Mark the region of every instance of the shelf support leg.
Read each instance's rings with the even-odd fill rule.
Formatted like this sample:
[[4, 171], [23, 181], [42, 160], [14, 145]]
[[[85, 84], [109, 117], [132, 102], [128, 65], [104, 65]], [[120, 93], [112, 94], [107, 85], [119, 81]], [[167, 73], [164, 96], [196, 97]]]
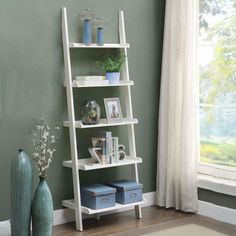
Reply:
[[[134, 125], [132, 124], [128, 126], [128, 131], [129, 149], [130, 155], [136, 157], [136, 151], [135, 138]], [[127, 88], [125, 88], [125, 92], [126, 96], [125, 97], [127, 118], [133, 118], [131, 92], [130, 86], [127, 86]], [[126, 43], [126, 38], [124, 20], [124, 16], [123, 11], [119, 11], [119, 37], [121, 45]], [[125, 60], [124, 64], [122, 68], [122, 74], [123, 80], [128, 81], [129, 81], [129, 73], [127, 48], [124, 48]], [[133, 164], [131, 168], [132, 172], [132, 177], [134, 181], [139, 182], [138, 173], [138, 168], [137, 164]], [[136, 205], [135, 208], [136, 217], [140, 219], [141, 217], [142, 219], [141, 205]]]
[[62, 9], [62, 26], [63, 48], [64, 57], [65, 73], [65, 78], [67, 98], [68, 114], [69, 122], [70, 144], [71, 150], [72, 166], [73, 182], [75, 209], [76, 229], [83, 232], [82, 215], [81, 209], [80, 188], [80, 181], [78, 167], [78, 158], [77, 147], [76, 132], [75, 123], [74, 108], [73, 91], [72, 84], [71, 63], [70, 59], [69, 40], [68, 31], [67, 16], [66, 9], [64, 6]]

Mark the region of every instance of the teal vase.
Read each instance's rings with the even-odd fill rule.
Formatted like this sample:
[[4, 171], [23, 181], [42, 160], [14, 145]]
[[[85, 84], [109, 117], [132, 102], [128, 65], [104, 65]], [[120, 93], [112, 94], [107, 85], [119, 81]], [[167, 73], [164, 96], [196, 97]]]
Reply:
[[49, 188], [46, 182], [46, 178], [41, 176], [40, 177], [40, 181], [36, 189], [33, 201], [32, 208], [32, 218], [33, 236], [51, 236], [52, 234], [53, 214], [53, 203], [51, 193]]
[[11, 166], [11, 177], [10, 175], [11, 183], [11, 236], [29, 236], [30, 234], [31, 207], [32, 199], [32, 191], [33, 177], [32, 166], [31, 161], [27, 154], [21, 149], [20, 149], [17, 157], [12, 161]]

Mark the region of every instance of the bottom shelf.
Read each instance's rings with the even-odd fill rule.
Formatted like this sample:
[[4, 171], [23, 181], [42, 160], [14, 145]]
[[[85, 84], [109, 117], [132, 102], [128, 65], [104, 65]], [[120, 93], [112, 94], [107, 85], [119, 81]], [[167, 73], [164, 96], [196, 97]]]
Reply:
[[[132, 206], [141, 205], [145, 203], [146, 203], [146, 199], [143, 198], [143, 200], [139, 202], [136, 202], [128, 204], [122, 204], [116, 203], [114, 207], [112, 207], [100, 209], [95, 210], [93, 209], [82, 206], [81, 207], [82, 212], [89, 215], [101, 213], [105, 212], [112, 211], [124, 208], [128, 208]], [[70, 199], [72, 200], [66, 200], [62, 201], [62, 205], [65, 207], [72, 209], [75, 209], [75, 206], [74, 199]]]

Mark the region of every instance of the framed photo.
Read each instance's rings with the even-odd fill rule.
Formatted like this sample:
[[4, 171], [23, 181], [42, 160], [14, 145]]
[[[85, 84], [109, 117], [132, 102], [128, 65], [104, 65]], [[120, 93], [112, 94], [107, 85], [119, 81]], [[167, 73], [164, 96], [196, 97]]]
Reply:
[[106, 111], [106, 115], [108, 123], [113, 123], [122, 121], [122, 113], [121, 109], [120, 102], [119, 98], [104, 98], [105, 109]]

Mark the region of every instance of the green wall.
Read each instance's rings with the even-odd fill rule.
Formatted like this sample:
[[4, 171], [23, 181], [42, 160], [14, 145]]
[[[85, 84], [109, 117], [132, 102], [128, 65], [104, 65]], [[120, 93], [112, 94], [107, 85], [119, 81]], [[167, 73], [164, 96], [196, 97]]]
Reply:
[[[61, 6], [67, 7], [69, 21], [70, 41], [78, 41], [81, 37], [81, 26], [78, 15], [81, 9], [93, 8], [98, 16], [102, 16], [108, 19], [109, 23], [105, 31], [105, 42], [118, 42], [118, 10], [123, 8], [126, 22], [127, 41], [132, 45], [128, 51], [129, 55], [130, 77], [136, 83], [132, 90], [134, 116], [139, 119], [139, 125], [135, 126], [136, 133], [137, 151], [138, 155], [143, 157], [144, 163], [139, 167], [140, 175], [140, 180], [144, 185], [144, 192], [154, 191], [155, 189], [158, 106], [164, 13], [164, 0], [81, 0], [52, 0], [48, 1], [16, 0], [1, 1], [0, 17], [0, 143], [0, 221], [9, 219], [10, 201], [10, 178], [9, 173], [11, 160], [16, 157], [18, 148], [24, 148], [26, 152], [31, 153], [30, 138], [27, 134], [28, 130], [38, 121], [41, 116], [45, 116], [51, 125], [54, 121], [62, 121], [67, 119], [66, 96], [62, 83], [64, 76], [64, 72], [61, 35]], [[48, 172], [48, 182], [54, 198], [54, 209], [61, 209], [61, 201], [73, 197], [71, 170], [62, 167], [62, 161], [69, 159], [70, 155], [68, 129], [63, 127], [60, 131], [56, 156]], [[71, 50], [73, 74], [95, 73], [100, 72], [94, 62], [101, 54], [102, 50]], [[86, 173], [81, 174], [83, 183], [103, 182], [119, 178], [129, 178], [131, 175], [129, 167], [125, 167]], [[116, 89], [107, 90], [102, 88], [98, 90], [75, 90], [76, 97], [75, 102], [77, 118], [79, 113], [79, 107], [86, 98], [96, 98], [102, 107], [102, 97], [122, 96], [123, 92]], [[79, 154], [87, 156], [87, 148], [90, 144], [90, 138], [94, 131], [83, 131], [78, 133], [80, 149]], [[120, 136], [122, 142], [127, 146], [126, 128], [112, 128], [113, 133]], [[39, 181], [35, 170], [34, 183], [34, 189]]]
[[[45, 116], [52, 125], [54, 121], [62, 121], [67, 119], [66, 97], [65, 90], [62, 85], [64, 74], [61, 34], [61, 6], [67, 7], [69, 21], [70, 41], [76, 41], [81, 40], [81, 23], [78, 16], [80, 10], [87, 8], [93, 8], [98, 16], [102, 16], [108, 19], [109, 23], [105, 31], [105, 42], [118, 42], [118, 10], [123, 8], [125, 17], [127, 40], [132, 46], [128, 51], [129, 57], [130, 77], [136, 83], [132, 88], [133, 108], [134, 116], [139, 119], [139, 124], [135, 128], [138, 155], [143, 157], [144, 161], [139, 167], [140, 180], [144, 185], [144, 192], [155, 191], [158, 102], [161, 64], [163, 25], [165, 0], [99, 0], [69, 0], [34, 1], [28, 0], [9, 0], [1, 2], [0, 16], [0, 143], [0, 221], [9, 219], [10, 201], [10, 176], [9, 172], [11, 160], [16, 157], [18, 148], [23, 148], [31, 154], [30, 138], [27, 134], [28, 130], [38, 121], [41, 116]], [[62, 167], [62, 161], [69, 159], [70, 154], [68, 129], [63, 127], [60, 131], [56, 156], [48, 172], [48, 183], [52, 191], [54, 202], [54, 209], [61, 209], [61, 200], [73, 197], [71, 170]], [[71, 50], [73, 74], [102, 73], [95, 65], [95, 60], [104, 52], [100, 50]], [[76, 117], [79, 117], [79, 108], [85, 99], [95, 98], [101, 106], [104, 114], [102, 97], [110, 97], [119, 96], [122, 101], [123, 90], [113, 89], [101, 89], [94, 89], [74, 90], [75, 94]], [[118, 178], [129, 178], [131, 175], [129, 166], [85, 173], [81, 174], [83, 184], [87, 183], [104, 182]], [[199, 189], [199, 199], [235, 209], [235, 198], [205, 190]], [[90, 137], [97, 131], [91, 130], [83, 130], [78, 132], [79, 146], [79, 154], [84, 157], [87, 153], [87, 148], [90, 144]], [[114, 135], [119, 135], [121, 142], [127, 146], [126, 127], [112, 128]], [[34, 189], [39, 181], [35, 170], [34, 183]]]

